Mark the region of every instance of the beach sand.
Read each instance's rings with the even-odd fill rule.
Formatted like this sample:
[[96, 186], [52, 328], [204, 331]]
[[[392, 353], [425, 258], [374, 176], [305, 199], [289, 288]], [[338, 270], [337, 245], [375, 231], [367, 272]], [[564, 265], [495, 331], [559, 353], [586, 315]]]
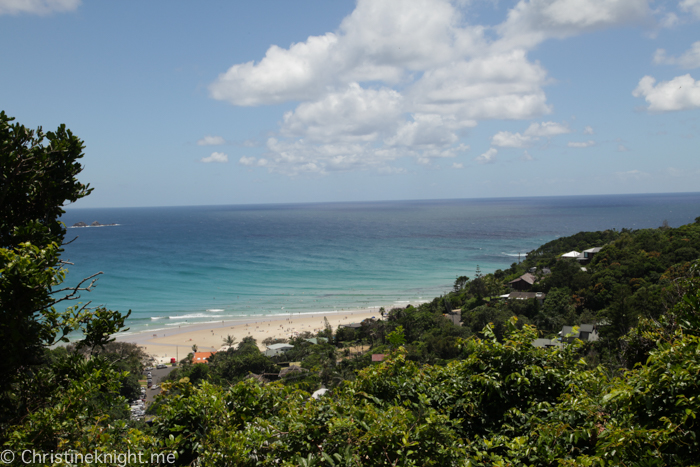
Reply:
[[173, 357], [178, 362], [192, 352], [192, 346], [196, 345], [199, 352], [217, 351], [224, 346], [224, 339], [229, 335], [235, 338], [237, 344], [247, 335], [255, 338], [261, 351], [266, 349], [262, 342], [267, 337], [280, 338], [290, 338], [306, 330], [314, 334], [325, 328], [324, 317], [326, 317], [334, 331], [342, 324], [356, 323], [371, 317], [382, 318], [377, 308], [324, 313], [306, 313], [271, 317], [267, 316], [249, 317], [243, 320], [205, 323], [171, 329], [152, 331], [115, 337], [120, 341], [134, 343], [142, 347], [160, 363], [169, 363]]

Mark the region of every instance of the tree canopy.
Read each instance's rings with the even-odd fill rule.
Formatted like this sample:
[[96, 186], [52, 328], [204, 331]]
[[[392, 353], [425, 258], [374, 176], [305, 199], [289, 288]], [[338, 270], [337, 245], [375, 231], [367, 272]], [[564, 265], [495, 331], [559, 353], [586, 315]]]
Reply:
[[122, 327], [126, 316], [103, 308], [89, 309], [87, 305], [59, 308], [78, 298], [80, 291], [89, 289], [95, 278], [87, 278], [74, 287], [61, 287], [67, 272], [60, 256], [67, 229], [60, 219], [65, 204], [74, 202], [90, 193], [91, 189], [76, 179], [82, 168], [79, 161], [83, 156], [84, 143], [62, 124], [56, 131], [44, 133], [42, 129], [30, 130], [0, 111], [0, 233], [0, 355], [0, 406], [0, 424], [4, 425], [27, 409], [31, 396], [24, 390], [44, 367], [45, 349], [57, 342], [67, 342], [67, 334], [82, 330], [84, 338], [77, 344], [93, 348], [109, 341], [112, 334]]

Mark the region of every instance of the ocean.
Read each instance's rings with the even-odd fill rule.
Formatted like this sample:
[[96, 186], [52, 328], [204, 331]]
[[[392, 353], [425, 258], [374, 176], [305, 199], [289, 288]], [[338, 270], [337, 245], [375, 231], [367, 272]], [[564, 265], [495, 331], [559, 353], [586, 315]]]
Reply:
[[457, 276], [474, 276], [477, 265], [484, 274], [506, 268], [545, 242], [582, 231], [653, 228], [666, 221], [673, 227], [692, 222], [700, 215], [700, 193], [662, 194], [334, 203], [91, 209], [69, 207], [62, 219], [68, 227], [78, 222], [119, 225], [103, 227], [68, 228], [67, 241], [77, 238], [65, 247], [63, 258], [71, 263], [66, 284], [75, 285], [81, 278], [102, 271], [94, 290], [82, 293], [80, 302], [133, 313], [127, 322], [131, 332], [154, 331], [178, 326], [250, 317], [319, 312], [340, 312], [350, 309], [387, 307], [425, 302], [450, 290]]

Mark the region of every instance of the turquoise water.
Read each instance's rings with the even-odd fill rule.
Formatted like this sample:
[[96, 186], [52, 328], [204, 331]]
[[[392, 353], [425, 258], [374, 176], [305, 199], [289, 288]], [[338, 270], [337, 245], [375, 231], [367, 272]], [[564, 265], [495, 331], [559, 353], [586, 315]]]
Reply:
[[270, 205], [86, 209], [69, 209], [63, 219], [67, 226], [79, 221], [120, 224], [112, 227], [68, 229], [67, 240], [79, 237], [65, 248], [64, 259], [71, 261], [68, 283], [102, 270], [96, 289], [82, 295], [81, 301], [124, 311], [133, 310], [128, 324], [132, 331], [154, 330], [202, 322], [228, 320], [246, 316], [273, 315], [398, 305], [428, 301], [450, 289], [456, 275], [474, 276], [477, 264], [484, 273], [507, 267], [527, 252], [552, 239], [586, 230], [658, 227], [666, 219], [672, 227], [691, 222], [700, 215], [700, 193], [682, 194], [568, 197]]

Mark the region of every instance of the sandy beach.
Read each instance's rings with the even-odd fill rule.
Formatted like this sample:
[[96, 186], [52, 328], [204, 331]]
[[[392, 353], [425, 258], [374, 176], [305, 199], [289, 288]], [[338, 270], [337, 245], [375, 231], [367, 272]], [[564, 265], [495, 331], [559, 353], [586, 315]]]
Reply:
[[371, 317], [381, 318], [378, 308], [333, 312], [305, 313], [271, 317], [267, 316], [253, 317], [234, 321], [212, 322], [180, 327], [176, 329], [160, 330], [156, 332], [151, 331], [121, 336], [117, 335], [117, 341], [132, 342], [140, 346], [158, 362], [167, 363], [173, 358], [179, 361], [192, 351], [192, 346], [196, 345], [199, 352], [218, 351], [224, 344], [224, 339], [230, 335], [239, 342], [248, 335], [255, 338], [261, 350], [266, 348], [261, 342], [268, 337], [279, 338], [289, 338], [305, 331], [315, 333], [325, 328], [324, 317], [327, 318], [334, 331], [342, 324], [356, 323]]

